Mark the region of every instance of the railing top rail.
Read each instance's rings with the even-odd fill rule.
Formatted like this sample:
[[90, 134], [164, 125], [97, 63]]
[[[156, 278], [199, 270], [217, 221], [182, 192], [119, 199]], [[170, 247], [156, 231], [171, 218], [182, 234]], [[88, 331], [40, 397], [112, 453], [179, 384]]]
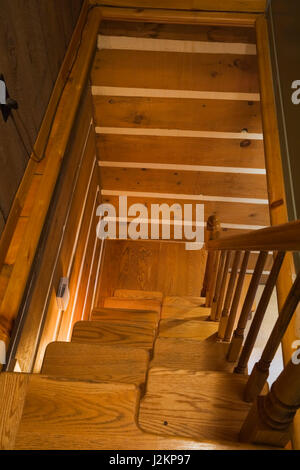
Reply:
[[211, 250], [222, 250], [271, 251], [300, 251], [300, 220], [299, 220], [275, 226], [271, 226], [266, 228], [245, 233], [244, 234], [225, 238], [208, 241], [206, 244], [206, 249]]

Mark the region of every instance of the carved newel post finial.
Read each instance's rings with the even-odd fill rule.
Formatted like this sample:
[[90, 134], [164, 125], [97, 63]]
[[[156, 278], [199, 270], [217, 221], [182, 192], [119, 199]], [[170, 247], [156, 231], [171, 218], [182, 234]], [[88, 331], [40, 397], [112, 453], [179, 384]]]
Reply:
[[220, 235], [221, 225], [219, 220], [215, 214], [214, 214], [210, 216], [209, 217], [207, 221], [207, 231], [210, 232], [209, 237], [210, 240], [214, 240], [218, 238], [219, 238]]

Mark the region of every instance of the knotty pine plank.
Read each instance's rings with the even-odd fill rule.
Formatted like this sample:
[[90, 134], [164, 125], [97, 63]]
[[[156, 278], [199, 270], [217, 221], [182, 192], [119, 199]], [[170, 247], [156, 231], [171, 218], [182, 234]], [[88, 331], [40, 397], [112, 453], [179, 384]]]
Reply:
[[164, 24], [154, 23], [106, 20], [100, 23], [99, 33], [105, 35], [119, 36], [140, 37], [166, 39], [204, 41], [239, 43], [248, 43], [255, 44], [256, 40], [254, 28], [217, 26], [210, 25]]
[[256, 175], [212, 172], [204, 171], [192, 171], [136, 168], [123, 168], [101, 167], [102, 190], [129, 191], [156, 192], [170, 194], [182, 194], [215, 196], [226, 197], [251, 198], [267, 199], [266, 175]]
[[95, 125], [101, 127], [118, 127], [191, 130], [226, 132], [240, 132], [245, 128], [250, 133], [262, 133], [262, 128], [260, 114], [260, 104], [256, 102], [250, 102], [226, 100], [182, 99], [178, 98], [155, 98], [94, 96], [95, 116]]
[[92, 85], [99, 86], [142, 88], [176, 90], [185, 90], [221, 92], [252, 93], [259, 93], [257, 65], [256, 55], [215, 54], [200, 54], [173, 52], [141, 51], [128, 50], [107, 50], [97, 50], [92, 70]]
[[120, 135], [116, 134], [97, 134], [97, 147], [100, 160], [104, 161], [152, 163], [158, 162], [168, 164], [177, 164], [215, 166], [225, 166], [241, 168], [265, 168], [264, 153], [263, 142], [258, 140], [247, 140], [246, 134], [244, 140], [234, 139], [217, 139], [209, 138], [187, 137], [150, 136]]
[[[220, 12], [224, 11], [229, 12], [264, 12], [266, 7], [266, 0], [229, 0], [225, 3], [221, 0], [188, 0], [184, 3], [180, 0], [161, 0], [159, 6], [160, 9], [179, 10], [194, 10], [215, 11]], [[154, 0], [110, 0], [110, 6], [117, 7], [130, 7], [140, 9], [152, 9], [158, 6]]]
[[[199, 201], [191, 199], [179, 199], [174, 199], [166, 197], [158, 198], [160, 197], [130, 196], [130, 193], [127, 198], [129, 208], [132, 204], [140, 203], [146, 206], [150, 212], [151, 208], [151, 204], [167, 204], [171, 206], [174, 204], [180, 205], [184, 214], [184, 204], [192, 204], [192, 212], [194, 219], [196, 216], [195, 212], [196, 208], [196, 204], [204, 204], [204, 220], [206, 221], [210, 215], [215, 214], [221, 223], [242, 224], [249, 225], [268, 226], [270, 222], [269, 216], [268, 205], [266, 204], [243, 203], [233, 202], [209, 201]], [[119, 217], [119, 196], [114, 196], [103, 194], [102, 197], [102, 202], [112, 204], [116, 210], [116, 216]]]

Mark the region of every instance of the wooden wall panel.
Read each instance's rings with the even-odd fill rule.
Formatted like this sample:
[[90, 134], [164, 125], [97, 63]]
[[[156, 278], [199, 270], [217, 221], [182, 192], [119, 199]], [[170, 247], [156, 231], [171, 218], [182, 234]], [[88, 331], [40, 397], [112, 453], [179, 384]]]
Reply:
[[96, 126], [105, 127], [117, 127], [167, 129], [196, 130], [216, 132], [231, 132], [238, 133], [245, 129], [250, 133], [262, 133], [259, 102], [250, 102], [225, 100], [214, 100], [169, 98], [168, 100], [161, 98], [94, 96]]
[[203, 250], [195, 251], [186, 251], [184, 243], [149, 241], [120, 241], [107, 240], [105, 244], [105, 249], [103, 261], [103, 268], [98, 285], [98, 293], [96, 305], [100, 306], [102, 297], [111, 296], [115, 288], [144, 290], [151, 291], [160, 291], [167, 295], [183, 295], [199, 296], [202, 285], [205, 267], [206, 255]]
[[115, 134], [97, 134], [97, 146], [99, 159], [103, 161], [115, 161], [150, 163], [157, 162], [169, 164], [204, 165], [213, 165], [246, 168], [265, 168], [263, 141], [256, 140], [222, 139], [182, 137], [149, 136], [119, 135]]
[[[23, 144], [11, 119], [5, 123], [0, 116], [0, 207], [1, 217], [6, 220], [15, 194], [28, 162], [28, 155], [34, 143], [43, 117], [68, 44], [79, 14], [83, 0], [31, 0], [27, 3], [23, 0], [2, 0], [0, 16], [0, 40], [1, 72], [4, 76], [11, 96], [18, 101], [19, 107], [18, 111], [14, 113], [16, 122], [25, 144]], [[4, 222], [0, 223], [0, 232]]]
[[92, 83], [96, 86], [103, 86], [128, 87], [179, 90], [198, 90], [202, 91], [248, 93], [258, 93], [259, 89], [257, 69], [257, 60], [255, 55], [215, 54], [202, 54], [167, 52], [123, 50], [115, 50], [106, 49], [97, 51], [92, 76]]

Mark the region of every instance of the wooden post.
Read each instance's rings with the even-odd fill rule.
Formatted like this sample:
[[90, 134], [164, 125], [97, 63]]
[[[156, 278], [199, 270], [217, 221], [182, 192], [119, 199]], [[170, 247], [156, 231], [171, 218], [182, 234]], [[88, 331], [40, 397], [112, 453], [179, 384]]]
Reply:
[[265, 314], [267, 308], [274, 288], [275, 287], [279, 272], [282, 265], [283, 259], [284, 261], [285, 252], [279, 252], [276, 256], [269, 276], [263, 292], [252, 323], [243, 348], [238, 364], [235, 369], [234, 372], [243, 374], [247, 367], [249, 359], [251, 354]]
[[264, 396], [258, 396], [249, 413], [244, 423], [239, 436], [240, 441], [284, 447], [291, 440], [291, 425], [295, 415], [300, 406], [300, 364], [294, 364], [291, 360], [274, 383], [268, 395]]
[[220, 321], [222, 309], [223, 307], [224, 299], [227, 283], [228, 274], [229, 266], [231, 261], [232, 251], [228, 251], [226, 255], [225, 265], [224, 266], [222, 279], [218, 302], [217, 304], [216, 317], [216, 321]]
[[238, 268], [240, 260], [241, 255], [242, 251], [236, 251], [234, 256], [233, 265], [232, 265], [230, 278], [229, 280], [226, 294], [223, 309], [221, 315], [220, 323], [218, 333], [218, 339], [224, 339], [225, 332], [227, 325], [230, 307], [234, 290], [234, 288], [238, 272]]
[[234, 362], [238, 359], [243, 342], [244, 338], [244, 332], [254, 301], [257, 290], [268, 254], [268, 252], [262, 251], [259, 255], [254, 271], [248, 291], [245, 299], [240, 317], [237, 328], [234, 333], [233, 337], [228, 350], [227, 359], [230, 362]]
[[212, 305], [214, 294], [216, 289], [216, 285], [219, 266], [220, 265], [220, 261], [221, 251], [218, 250], [213, 253], [213, 260], [211, 269], [211, 273], [208, 285], [208, 290], [206, 300], [205, 307], [210, 308], [212, 307]]
[[225, 333], [224, 340], [228, 342], [231, 340], [232, 333], [235, 323], [240, 299], [242, 290], [250, 253], [249, 251], [245, 251], [237, 283], [234, 296], [231, 307], [229, 316]]
[[[201, 297], [207, 297], [209, 281], [211, 277], [214, 254], [214, 252], [213, 251], [209, 251], [207, 255], [206, 269], [205, 272], [202, 289], [201, 293]], [[215, 215], [213, 215], [208, 218], [207, 225], [207, 230], [209, 233], [209, 240], [214, 240], [218, 238], [219, 238], [220, 232], [220, 223]]]
[[216, 275], [216, 282], [215, 289], [212, 301], [210, 320], [215, 321], [216, 319], [216, 313], [218, 305], [219, 300], [222, 281], [223, 277], [225, 262], [226, 257], [227, 253], [226, 251], [222, 251], [220, 255], [220, 259], [218, 269]]
[[300, 294], [300, 271], [289, 293], [282, 310], [281, 311], [267, 343], [262, 354], [260, 361], [255, 364], [246, 386], [244, 397], [245, 401], [250, 402], [254, 400], [261, 391], [269, 375], [269, 368], [282, 339], [286, 331], [299, 302]]

